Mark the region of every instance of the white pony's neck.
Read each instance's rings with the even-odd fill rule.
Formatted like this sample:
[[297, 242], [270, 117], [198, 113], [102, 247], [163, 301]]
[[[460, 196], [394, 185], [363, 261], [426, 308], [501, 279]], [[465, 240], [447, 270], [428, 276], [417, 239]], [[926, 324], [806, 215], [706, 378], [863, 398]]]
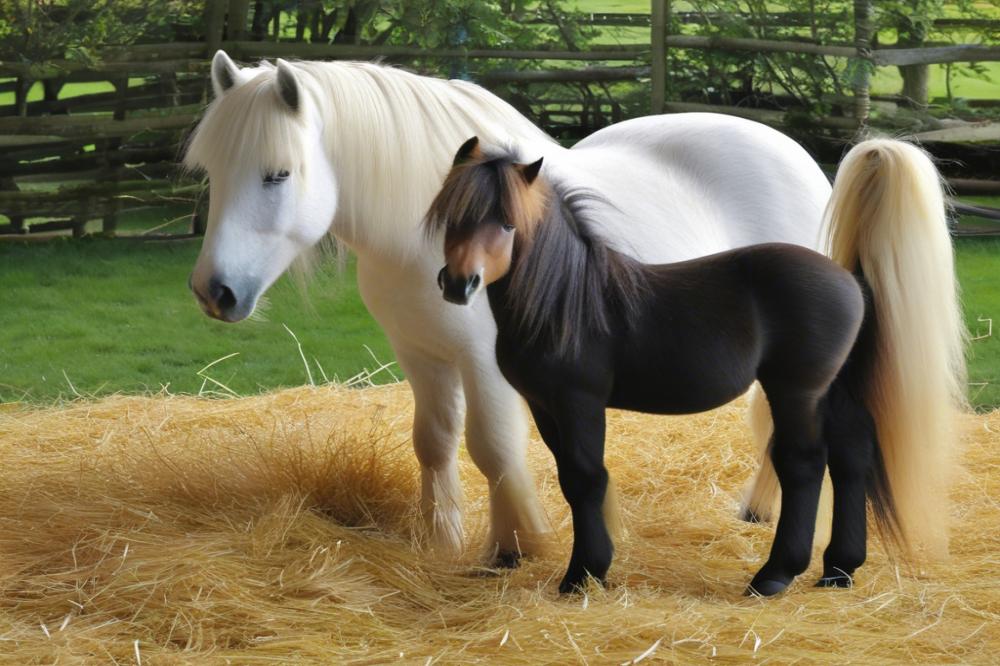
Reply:
[[405, 259], [422, 248], [420, 222], [443, 181], [458, 147], [473, 134], [489, 144], [513, 143], [539, 155], [561, 149], [549, 137], [508, 104], [479, 86], [461, 81], [446, 81], [369, 63], [322, 63], [300, 62], [294, 64], [303, 88], [310, 94], [323, 121], [326, 147], [339, 181], [339, 208], [331, 232], [357, 252], [374, 252], [384, 256]]

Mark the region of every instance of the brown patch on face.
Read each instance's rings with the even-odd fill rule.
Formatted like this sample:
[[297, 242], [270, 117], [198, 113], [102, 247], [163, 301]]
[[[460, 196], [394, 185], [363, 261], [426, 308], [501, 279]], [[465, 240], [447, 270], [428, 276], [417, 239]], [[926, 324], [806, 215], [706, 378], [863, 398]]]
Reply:
[[504, 276], [510, 268], [512, 257], [515, 232], [505, 230], [500, 224], [483, 224], [469, 231], [458, 229], [450, 229], [445, 235], [445, 256], [448, 273], [454, 278], [463, 279], [482, 272], [483, 284], [487, 286]]
[[506, 223], [512, 225], [523, 236], [522, 240], [528, 243], [532, 239], [535, 229], [544, 217], [549, 197], [549, 189], [544, 181], [537, 179], [530, 183], [522, 177], [522, 173], [527, 165], [513, 164], [503, 171], [500, 176], [505, 180], [503, 210]]
[[453, 166], [428, 211], [424, 222], [428, 233], [444, 228], [445, 234], [446, 272], [452, 279], [461, 280], [480, 274], [485, 286], [504, 276], [510, 269], [515, 247], [524, 247], [531, 242], [536, 227], [544, 218], [550, 192], [543, 179], [537, 178], [542, 160], [529, 164], [518, 164], [507, 158], [487, 156], [474, 137], [459, 149]]

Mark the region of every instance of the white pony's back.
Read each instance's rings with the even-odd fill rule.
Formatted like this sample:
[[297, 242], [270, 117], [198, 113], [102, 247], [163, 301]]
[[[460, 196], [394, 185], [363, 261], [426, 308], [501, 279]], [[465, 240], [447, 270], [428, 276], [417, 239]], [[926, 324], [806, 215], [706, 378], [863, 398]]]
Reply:
[[831, 189], [824, 173], [800, 145], [781, 133], [755, 122], [717, 114], [691, 113], [647, 117], [623, 122], [596, 133], [577, 144], [568, 155], [577, 170], [614, 201], [625, 215], [609, 218], [622, 227], [606, 229], [609, 236], [626, 240], [637, 257], [652, 264], [679, 261], [750, 244], [773, 241], [788, 242], [818, 249], [820, 220]]

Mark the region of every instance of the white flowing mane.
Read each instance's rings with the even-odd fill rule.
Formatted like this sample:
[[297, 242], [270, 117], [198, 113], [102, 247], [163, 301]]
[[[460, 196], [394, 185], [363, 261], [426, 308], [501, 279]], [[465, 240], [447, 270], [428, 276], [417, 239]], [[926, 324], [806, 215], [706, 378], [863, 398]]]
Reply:
[[378, 248], [381, 253], [406, 254], [420, 249], [411, 234], [421, 234], [418, 225], [441, 184], [458, 147], [473, 134], [492, 144], [512, 143], [542, 148], [553, 141], [507, 103], [475, 84], [420, 76], [392, 67], [356, 62], [292, 62], [299, 85], [308, 102], [298, 116], [285, 107], [277, 94], [276, 71], [270, 64], [241, 71], [243, 81], [212, 102], [188, 146], [184, 162], [190, 167], [224, 171], [235, 165], [258, 165], [262, 172], [308, 168], [301, 160], [305, 122], [322, 122], [324, 141], [339, 182], [339, 209], [331, 231], [351, 245]]

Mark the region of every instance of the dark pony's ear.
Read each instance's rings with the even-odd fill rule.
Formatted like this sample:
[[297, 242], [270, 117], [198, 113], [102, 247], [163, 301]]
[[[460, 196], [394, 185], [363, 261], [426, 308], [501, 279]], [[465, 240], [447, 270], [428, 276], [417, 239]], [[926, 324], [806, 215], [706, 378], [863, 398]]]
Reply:
[[540, 158], [532, 163], [524, 165], [517, 165], [517, 169], [527, 184], [530, 185], [535, 181], [540, 171], [544, 158]]
[[479, 144], [479, 140], [477, 136], [473, 136], [463, 143], [455, 155], [453, 162], [453, 167], [463, 163], [474, 157], [478, 157], [481, 152], [478, 148]]

